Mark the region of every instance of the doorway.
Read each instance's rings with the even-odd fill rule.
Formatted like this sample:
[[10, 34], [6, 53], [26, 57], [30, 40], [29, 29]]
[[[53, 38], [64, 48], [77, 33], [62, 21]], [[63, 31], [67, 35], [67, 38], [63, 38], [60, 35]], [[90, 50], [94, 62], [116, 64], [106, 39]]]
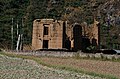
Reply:
[[48, 40], [43, 40], [43, 49], [48, 49]]
[[81, 49], [82, 37], [82, 27], [79, 25], [75, 25], [73, 29], [73, 33], [74, 45], [74, 51], [82, 50]]

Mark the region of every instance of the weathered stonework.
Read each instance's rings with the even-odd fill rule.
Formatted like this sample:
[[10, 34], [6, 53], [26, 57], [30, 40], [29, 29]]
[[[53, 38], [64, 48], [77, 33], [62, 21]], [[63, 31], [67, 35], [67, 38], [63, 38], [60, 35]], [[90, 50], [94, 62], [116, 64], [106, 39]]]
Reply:
[[[88, 26], [77, 23], [75, 23], [71, 25], [65, 21], [50, 19], [36, 19], [35, 21], [34, 19], [33, 26], [33, 31], [32, 42], [32, 46], [34, 50], [43, 49], [63, 49], [76, 50], [80, 50], [84, 49], [91, 44], [96, 45], [94, 46], [98, 46], [99, 42], [99, 37], [98, 39], [99, 33], [97, 24], [99, 23], [95, 22], [92, 26], [91, 24], [91, 27], [88, 27]], [[89, 42], [90, 43], [89, 45], [85, 45], [85, 44], [89, 44], [85, 42]]]

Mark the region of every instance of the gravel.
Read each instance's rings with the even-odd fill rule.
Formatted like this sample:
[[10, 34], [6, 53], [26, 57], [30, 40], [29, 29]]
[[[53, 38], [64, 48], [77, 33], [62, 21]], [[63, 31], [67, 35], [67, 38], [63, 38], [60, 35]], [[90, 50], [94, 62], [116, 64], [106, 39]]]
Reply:
[[80, 73], [76, 73], [71, 71], [62, 70], [58, 70], [44, 66], [41, 65], [32, 60], [25, 59], [19, 58], [15, 58], [9, 57], [2, 55], [0, 55], [0, 79], [103, 79], [99, 77], [96, 77]]

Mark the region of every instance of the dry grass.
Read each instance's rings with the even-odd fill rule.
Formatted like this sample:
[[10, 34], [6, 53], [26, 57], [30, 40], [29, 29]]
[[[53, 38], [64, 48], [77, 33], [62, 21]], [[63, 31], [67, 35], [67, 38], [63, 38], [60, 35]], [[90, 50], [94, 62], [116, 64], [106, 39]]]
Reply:
[[45, 61], [43, 62], [51, 65], [63, 65], [69, 67], [67, 66], [71, 67], [84, 70], [87, 71], [94, 72], [102, 74], [106, 74], [107, 75], [108, 74], [116, 76], [120, 78], [120, 62], [105, 61], [95, 60], [90, 60], [80, 59], [66, 58], [62, 59], [64, 58], [60, 58], [46, 57], [41, 57], [41, 61]]
[[99, 77], [96, 77], [84, 74], [72, 72], [64, 70], [58, 70], [51, 68], [49, 68], [45, 66], [43, 66], [39, 64], [32, 60], [25, 59], [19, 58], [10, 57], [3, 55], [0, 54], [0, 79], [103, 79]]
[[[96, 76], [105, 77], [108, 79], [116, 79], [120, 78], [120, 64], [119, 62], [105, 61], [95, 60], [83, 59], [67, 58], [51, 57], [43, 57], [27, 56], [19, 55], [11, 54], [7, 54], [3, 53], [3, 54], [14, 57], [18, 57], [22, 58], [35, 60], [37, 62], [43, 65], [45, 65], [51, 67], [64, 69], [69, 70], [73, 70], [73, 71], [86, 73], [86, 71], [88, 75], [89, 74]], [[117, 76], [119, 78], [116, 78]], [[100, 75], [103, 74], [105, 75]], [[114, 77], [115, 75], [116, 77]]]

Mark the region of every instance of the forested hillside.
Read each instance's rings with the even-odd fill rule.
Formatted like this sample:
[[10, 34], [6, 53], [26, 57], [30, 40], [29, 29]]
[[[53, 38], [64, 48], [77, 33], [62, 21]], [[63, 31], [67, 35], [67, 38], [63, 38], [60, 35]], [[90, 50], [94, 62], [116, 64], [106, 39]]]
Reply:
[[[118, 0], [0, 0], [0, 43], [5, 45], [6, 47], [10, 48], [11, 46], [12, 41], [11, 38], [11, 28], [13, 25], [14, 29], [14, 47], [15, 49], [17, 38], [18, 38], [17, 33], [17, 24], [19, 27], [19, 33], [22, 33], [23, 35], [23, 43], [25, 44], [29, 44], [31, 43], [32, 29], [32, 23], [34, 19], [40, 18], [49, 18], [65, 20], [69, 21], [71, 23], [77, 22], [81, 23], [86, 22], [88, 26], [93, 23], [93, 19], [95, 18], [100, 22], [101, 30], [101, 45], [104, 47], [108, 46], [109, 47], [118, 48], [119, 50], [120, 41], [119, 43], [120, 35], [120, 31], [119, 33], [120, 27], [120, 1]], [[0, 45], [0, 47], [3, 47], [3, 45]]]

